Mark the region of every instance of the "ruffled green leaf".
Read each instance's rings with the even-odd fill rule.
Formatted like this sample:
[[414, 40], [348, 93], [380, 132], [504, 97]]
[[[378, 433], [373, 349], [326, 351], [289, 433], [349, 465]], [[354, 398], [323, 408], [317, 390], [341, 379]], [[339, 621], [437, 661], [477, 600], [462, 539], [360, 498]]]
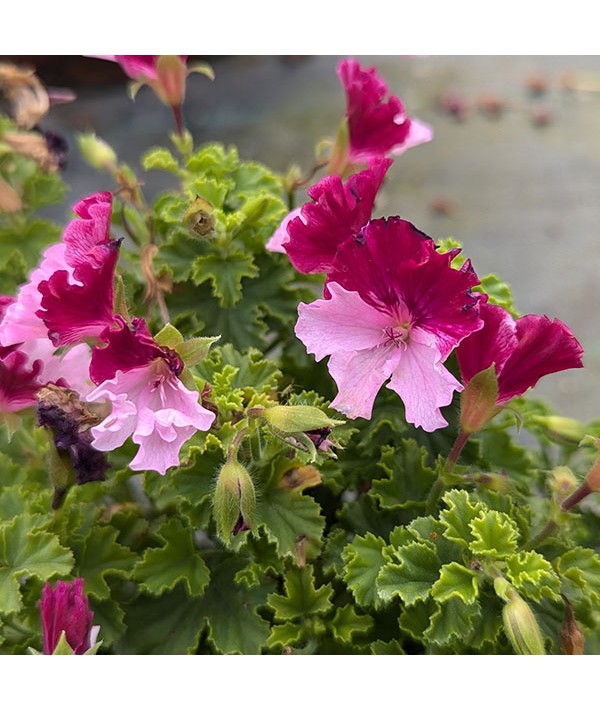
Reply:
[[352, 592], [357, 603], [363, 607], [378, 606], [379, 601], [377, 595], [376, 581], [381, 569], [388, 561], [383, 552], [386, 545], [385, 540], [370, 533], [363, 536], [355, 536], [354, 541], [343, 550], [342, 558], [346, 567], [343, 577], [344, 581]]
[[469, 569], [457, 562], [453, 562], [442, 566], [440, 573], [440, 577], [433, 586], [430, 593], [437, 602], [444, 602], [456, 597], [460, 599], [465, 605], [469, 605], [477, 600], [479, 594], [478, 581], [478, 574], [474, 571]]
[[560, 580], [549, 562], [541, 555], [534, 551], [526, 551], [510, 556], [506, 561], [506, 573], [509, 580], [521, 594], [525, 597], [539, 602], [544, 597], [549, 597], [558, 600], [560, 599]]
[[[596, 605], [600, 604], [600, 558], [595, 551], [581, 547], [577, 547], [560, 556], [554, 563], [559, 575], [568, 586], [588, 598]], [[570, 591], [566, 591], [567, 597], [571, 598]]]
[[343, 644], [352, 644], [354, 636], [367, 633], [373, 627], [373, 620], [371, 616], [367, 614], [358, 614], [355, 610], [353, 605], [348, 604], [338, 608], [333, 619], [329, 624], [332, 633], [335, 640]]
[[293, 647], [300, 644], [305, 637], [306, 631], [302, 625], [292, 622], [288, 620], [282, 624], [274, 624], [271, 629], [270, 634], [266, 643], [269, 648]]
[[468, 547], [473, 540], [473, 533], [469, 524], [483, 509], [482, 505], [478, 502], [472, 503], [469, 494], [463, 490], [451, 490], [445, 493], [442, 500], [448, 508], [441, 512], [439, 518], [445, 529], [445, 537], [450, 540], [464, 547]]
[[474, 554], [503, 559], [516, 552], [518, 541], [518, 532], [512, 520], [505, 514], [495, 511], [482, 511], [479, 515], [472, 519], [469, 524], [473, 539], [469, 547]]
[[221, 306], [225, 308], [229, 308], [235, 305], [242, 295], [242, 280], [246, 278], [256, 278], [259, 272], [251, 256], [240, 251], [234, 251], [225, 255], [217, 254], [211, 254], [197, 257], [194, 263], [191, 275], [193, 282], [198, 285], [210, 280], [213, 297], [218, 299]]
[[481, 608], [477, 602], [466, 604], [456, 596], [444, 602], [436, 602], [436, 609], [431, 616], [429, 627], [424, 631], [424, 638], [431, 644], [442, 646], [449, 645], [454, 639], [461, 640], [467, 639], [471, 634], [475, 620], [481, 615]]
[[164, 541], [165, 545], [159, 548], [152, 548], [146, 550], [142, 559], [136, 565], [133, 572], [134, 578], [140, 581], [142, 590], [154, 595], [160, 595], [167, 590], [173, 589], [177, 584], [181, 582], [189, 595], [193, 597], [203, 593], [210, 579], [210, 572], [200, 553], [194, 543], [193, 530], [184, 527], [180, 521], [175, 518], [163, 524], [158, 533], [159, 537]]
[[268, 598], [268, 605], [274, 612], [275, 619], [279, 621], [295, 620], [318, 615], [322, 616], [330, 610], [331, 606], [330, 598], [334, 592], [330, 583], [316, 588], [314, 578], [312, 565], [301, 568], [291, 568], [285, 573], [284, 594], [271, 594]]
[[436, 477], [434, 470], [425, 464], [429, 456], [426, 449], [419, 446], [415, 440], [401, 439], [396, 447], [386, 446], [381, 447], [381, 457], [378, 464], [387, 474], [387, 479], [377, 479], [372, 482], [371, 493], [378, 499], [382, 508], [387, 509], [418, 507], [423, 508], [429, 491]]
[[143, 169], [146, 171], [153, 170], [162, 170], [176, 174], [179, 173], [180, 169], [178, 162], [171, 152], [167, 148], [154, 147], [142, 154], [140, 161]]
[[387, 602], [391, 600], [398, 595], [406, 605], [411, 605], [420, 600], [424, 600], [430, 595], [432, 586], [438, 578], [441, 565], [436, 551], [433, 545], [425, 543], [413, 543], [398, 549], [395, 553], [400, 563], [389, 563], [382, 568], [377, 580], [378, 597]]

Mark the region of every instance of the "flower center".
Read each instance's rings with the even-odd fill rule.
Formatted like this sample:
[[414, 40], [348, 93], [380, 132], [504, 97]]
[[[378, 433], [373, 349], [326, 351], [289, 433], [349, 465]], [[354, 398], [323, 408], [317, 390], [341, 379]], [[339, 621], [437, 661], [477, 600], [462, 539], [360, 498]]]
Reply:
[[409, 332], [409, 323], [402, 324], [404, 325], [389, 326], [382, 330], [385, 339], [381, 345], [386, 346], [392, 344], [397, 347], [403, 346], [406, 349], [406, 341], [408, 340]]

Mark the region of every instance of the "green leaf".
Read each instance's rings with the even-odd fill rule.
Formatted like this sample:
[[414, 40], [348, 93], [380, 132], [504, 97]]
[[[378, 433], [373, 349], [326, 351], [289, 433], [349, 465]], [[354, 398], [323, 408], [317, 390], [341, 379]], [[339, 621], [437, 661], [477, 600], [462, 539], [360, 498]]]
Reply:
[[440, 562], [433, 545], [425, 543], [412, 543], [395, 550], [400, 563], [389, 563], [383, 567], [377, 579], [377, 588], [379, 597], [387, 602], [398, 596], [402, 599], [405, 604], [411, 605], [420, 600], [424, 600], [429, 596], [433, 585], [439, 576]]
[[195, 365], [204, 359], [207, 355], [212, 345], [219, 340], [220, 336], [213, 337], [198, 337], [187, 340], [176, 346], [175, 349], [187, 367]]
[[560, 600], [560, 580], [549, 562], [541, 555], [534, 551], [527, 551], [518, 553], [507, 558], [506, 563], [506, 573], [508, 578], [518, 591], [526, 597], [539, 602], [544, 597], [549, 597]]
[[93, 624], [101, 626], [98, 639], [102, 641], [103, 648], [111, 645], [122, 637], [126, 629], [124, 621], [124, 611], [120, 605], [112, 599], [102, 600], [91, 600], [90, 607], [94, 613]]
[[20, 579], [23, 575], [34, 576], [43, 581], [59, 576], [69, 576], [74, 563], [71, 551], [60, 545], [58, 536], [41, 531], [30, 532], [31, 520], [28, 515], [18, 516], [10, 523], [0, 526], [0, 611], [4, 616], [21, 608]]
[[172, 589], [181, 581], [189, 596], [201, 595], [208, 584], [210, 577], [209, 570], [201, 555], [194, 544], [193, 530], [189, 528], [184, 528], [181, 522], [174, 518], [163, 525], [160, 529], [158, 535], [165, 543], [164, 547], [147, 549], [141, 561], [136, 564], [133, 572], [134, 578], [140, 581], [143, 590], [155, 595], [160, 595], [167, 590]]
[[256, 521], [258, 526], [262, 526], [270, 539], [276, 543], [280, 557], [295, 556], [300, 544], [303, 548], [305, 557], [309, 559], [315, 556], [319, 552], [322, 542], [322, 537], [325, 521], [320, 512], [320, 505], [309, 495], [292, 491], [288, 489], [271, 488], [266, 490], [257, 498]]
[[66, 192], [66, 186], [59, 174], [36, 172], [29, 176], [23, 183], [23, 202], [29, 209], [36, 210], [51, 205], [63, 203]]
[[284, 624], [273, 624], [271, 631], [266, 643], [269, 648], [276, 648], [288, 646], [292, 647], [300, 644], [304, 637], [306, 632], [303, 626], [287, 620]]
[[367, 633], [373, 625], [373, 621], [371, 616], [367, 614], [358, 614], [351, 603], [338, 608], [334, 617], [330, 624], [331, 631], [335, 640], [343, 644], [352, 644], [354, 635]]
[[178, 162], [168, 149], [159, 147], [154, 147], [143, 153], [140, 160], [142, 167], [145, 171], [154, 170], [162, 170], [177, 174], [180, 170]]
[[512, 520], [505, 514], [495, 511], [482, 511], [479, 515], [470, 521], [469, 526], [472, 532], [473, 540], [468, 548], [476, 555], [483, 555], [498, 558], [505, 558], [516, 552], [518, 541], [518, 532]]
[[389, 509], [415, 507], [424, 507], [426, 498], [436, 477], [434, 470], [425, 464], [429, 456], [427, 451], [424, 447], [420, 447], [415, 440], [401, 439], [396, 447], [385, 445], [381, 448], [381, 457], [378, 464], [388, 475], [388, 479], [377, 479], [372, 482], [371, 492], [379, 501], [382, 508]]
[[437, 602], [444, 602], [455, 597], [459, 598], [466, 606], [476, 601], [479, 593], [478, 584], [478, 577], [477, 573], [456, 562], [452, 562], [443, 566], [440, 571], [440, 577], [433, 586], [430, 593]]
[[227, 254], [219, 254], [215, 253], [197, 257], [192, 267], [192, 279], [197, 286], [209, 280], [213, 296], [218, 299], [222, 307], [229, 308], [235, 305], [242, 295], [242, 278], [256, 278], [259, 272], [251, 256], [240, 251], [234, 251]]
[[127, 548], [117, 543], [116, 539], [119, 534], [117, 530], [108, 525], [100, 525], [93, 528], [90, 533], [84, 540], [76, 542], [73, 547], [77, 562], [75, 571], [78, 576], [84, 578], [86, 586], [86, 592], [102, 600], [110, 597], [110, 589], [106, 581], [106, 576], [110, 574], [125, 577], [132, 569], [138, 557]]
[[406, 654], [401, 644], [398, 640], [382, 641], [384, 640], [377, 640], [371, 643], [370, 648], [373, 655], [402, 655]]
[[471, 501], [469, 495], [466, 491], [454, 489], [446, 492], [443, 497], [443, 502], [449, 507], [440, 513], [440, 521], [444, 526], [446, 530], [445, 535], [446, 538], [466, 548], [473, 541], [473, 535], [469, 525], [470, 523], [483, 509], [482, 505], [477, 502], [473, 503]]
[[275, 620], [279, 621], [294, 620], [319, 615], [323, 615], [329, 611], [331, 607], [330, 597], [334, 594], [330, 583], [316, 589], [315, 585], [312, 565], [301, 568], [290, 568], [285, 575], [284, 595], [272, 594], [268, 596], [268, 605], [274, 612]]
[[461, 599], [454, 597], [442, 603], [436, 603], [437, 610], [431, 615], [430, 625], [424, 632], [425, 639], [432, 644], [443, 646], [450, 644], [453, 639], [463, 640], [468, 638], [472, 631], [475, 620], [481, 615], [481, 609], [478, 603], [465, 604]]
[[496, 275], [492, 273], [482, 277], [480, 281], [480, 285], [473, 290], [478, 291], [488, 294], [490, 303], [500, 306], [509, 312], [514, 318], [518, 318], [520, 314], [515, 309], [513, 303], [513, 299], [510, 287], [507, 283], [503, 281]]
[[267, 583], [249, 588], [236, 585], [234, 580], [243, 563], [238, 560], [228, 558], [212, 570], [212, 579], [203, 598], [201, 598], [200, 614], [204, 615], [209, 625], [209, 638], [220, 653], [227, 654], [237, 653], [246, 654], [259, 654], [269, 635], [269, 624], [257, 613], [257, 608], [266, 605], [268, 593], [274, 589], [274, 583]]
[[355, 536], [354, 541], [343, 550], [342, 558], [346, 568], [343, 578], [349, 588], [352, 592], [357, 603], [363, 607], [378, 606], [378, 601], [376, 583], [377, 577], [381, 569], [388, 561], [382, 552], [386, 545], [383, 539], [367, 532], [364, 536]]
[[400, 629], [407, 633], [416, 640], [423, 640], [424, 633], [430, 624], [431, 617], [436, 608], [436, 603], [429, 597], [426, 601], [419, 601], [409, 607], [405, 607], [402, 611], [399, 617], [398, 622]]
[[[600, 604], [600, 559], [595, 551], [581, 547], [577, 547], [560, 556], [554, 563], [560, 577], [572, 587], [578, 589], [596, 605]], [[567, 597], [571, 597], [567, 590]]]

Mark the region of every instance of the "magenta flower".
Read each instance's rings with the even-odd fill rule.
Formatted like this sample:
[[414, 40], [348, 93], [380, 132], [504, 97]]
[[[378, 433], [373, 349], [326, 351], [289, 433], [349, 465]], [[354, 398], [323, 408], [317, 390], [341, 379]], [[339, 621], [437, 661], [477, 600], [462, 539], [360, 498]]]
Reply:
[[65, 633], [67, 643], [76, 655], [83, 655], [94, 645], [99, 627], [92, 627], [93, 614], [89, 607], [89, 602], [83, 590], [85, 581], [81, 578], [76, 578], [73, 582], [57, 581], [54, 590], [48, 581], [44, 586], [40, 606], [43, 635], [43, 650], [45, 655], [52, 655], [57, 647], [62, 633]]
[[0, 413], [10, 413], [19, 411], [37, 404], [36, 394], [43, 383], [40, 378], [40, 372], [42, 368], [42, 361], [36, 359], [30, 366], [28, 356], [24, 353], [9, 347], [0, 347]]
[[468, 261], [458, 271], [450, 266], [456, 251], [439, 255], [432, 240], [399, 217], [371, 221], [356, 238], [347, 240], [340, 246], [327, 282], [329, 298], [300, 306], [296, 334], [318, 361], [330, 355], [328, 369], [338, 387], [338, 393], [331, 405], [351, 418], [371, 416], [374, 400], [381, 386], [389, 379], [388, 387], [398, 393], [404, 402], [407, 421], [430, 432], [447, 424], [439, 408], [448, 405], [462, 386], [442, 364], [460, 341], [482, 326], [477, 309], [478, 297], [471, 294], [470, 288], [479, 282]]
[[[160, 55], [87, 55], [107, 60], [117, 62], [128, 77], [135, 80], [150, 79], [156, 79], [158, 75], [157, 68], [157, 62]], [[180, 55], [179, 58], [184, 65], [187, 60], [187, 55]]]
[[494, 364], [498, 383], [498, 396], [496, 404], [501, 405], [520, 395], [533, 386], [545, 375], [567, 369], [582, 367], [583, 348], [565, 324], [556, 319], [552, 321], [546, 316], [526, 315], [516, 320], [503, 308], [483, 301], [480, 305], [480, 315], [483, 320], [483, 328], [462, 341], [456, 352], [462, 378], [465, 385], [477, 374]]
[[165, 475], [168, 468], [179, 464], [179, 453], [182, 446], [196, 431], [209, 429], [216, 416], [198, 403], [198, 393], [187, 389], [177, 377], [183, 369], [183, 364], [177, 353], [156, 343], [149, 332], [143, 319], [133, 319], [131, 329], [121, 316], [115, 316], [118, 328], [106, 329], [100, 337], [107, 343], [105, 347], [94, 347], [90, 372], [91, 378], [98, 386], [86, 399], [91, 402], [108, 400], [112, 406], [112, 412], [103, 422], [92, 429], [94, 447], [101, 451], [111, 451], [122, 445], [130, 437], [141, 447], [129, 467], [133, 470], [153, 470]]
[[328, 175], [308, 190], [308, 194], [314, 202], [304, 204], [301, 208], [301, 214], [290, 220], [287, 226], [288, 240], [282, 244], [294, 267], [303, 273], [330, 272], [339, 245], [349, 238], [357, 235], [370, 219], [377, 193], [393, 160], [384, 159], [373, 161], [368, 169], [353, 175], [343, 184], [339, 175]]
[[411, 147], [431, 140], [433, 135], [432, 128], [416, 119], [409, 118], [399, 98], [392, 95], [385, 101], [388, 91], [387, 85], [376, 73], [376, 68], [363, 69], [355, 59], [340, 61], [337, 72], [346, 92], [347, 106], [346, 113], [349, 135], [349, 153], [347, 159], [349, 163], [365, 163], [374, 158], [401, 154]]
[[289, 224], [294, 218], [298, 217], [302, 219], [301, 211], [303, 206], [299, 206], [288, 213], [283, 219], [279, 226], [267, 242], [265, 246], [267, 250], [285, 254], [286, 252], [285, 245], [289, 239], [287, 228]]
[[106, 262], [111, 242], [109, 233], [112, 207], [112, 197], [110, 193], [105, 192], [91, 195], [83, 199], [74, 206], [73, 210], [79, 219], [71, 220], [66, 227], [60, 243], [52, 245], [44, 251], [40, 265], [31, 274], [27, 283], [20, 288], [15, 301], [8, 306], [0, 327], [0, 344], [4, 346], [21, 343], [40, 338], [48, 339], [48, 327], [37, 313], [41, 308], [42, 294], [38, 288], [42, 282], [47, 282], [58, 272], [64, 272], [63, 283], [77, 285], [75, 269], [90, 266], [98, 270]]

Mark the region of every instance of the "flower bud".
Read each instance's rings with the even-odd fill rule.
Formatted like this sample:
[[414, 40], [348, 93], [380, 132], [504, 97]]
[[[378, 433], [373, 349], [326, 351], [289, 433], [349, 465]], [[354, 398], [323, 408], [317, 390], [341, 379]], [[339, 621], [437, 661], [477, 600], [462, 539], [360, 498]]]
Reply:
[[218, 535], [227, 543], [233, 535], [243, 530], [253, 529], [255, 525], [256, 496], [252, 480], [246, 468], [236, 461], [224, 463], [219, 473], [213, 498], [213, 511], [217, 526]]
[[499, 408], [496, 404], [498, 396], [498, 384], [493, 363], [489, 368], [478, 373], [469, 381], [461, 394], [461, 410], [460, 423], [462, 431], [466, 434], [470, 435], [482, 429], [489, 420], [497, 414]]
[[502, 618], [506, 635], [517, 654], [528, 655], [545, 655], [543, 638], [539, 626], [531, 609], [525, 601], [503, 578], [496, 578], [494, 582], [495, 591], [501, 598], [507, 601], [502, 612]]
[[317, 407], [301, 405], [290, 406], [276, 405], [276, 406], [265, 408], [262, 414], [268, 424], [272, 426], [278, 433], [289, 434], [300, 432], [307, 432], [321, 429], [334, 427], [338, 425], [344, 424], [344, 421], [331, 419], [321, 410]]
[[548, 436], [560, 444], [578, 444], [584, 436], [586, 431], [583, 423], [576, 419], [558, 416], [545, 416], [537, 415], [531, 417], [531, 421], [546, 428]]
[[567, 598], [563, 594], [562, 598], [565, 603], [565, 618], [560, 633], [561, 652], [566, 655], [583, 655], [585, 647], [585, 638], [576, 620], [573, 607]]
[[153, 87], [160, 100], [170, 106], [178, 106], [183, 102], [185, 91], [186, 80], [188, 72], [185, 62], [178, 55], [163, 55], [158, 57], [156, 64], [156, 69], [157, 79]]
[[322, 483], [322, 476], [318, 469], [310, 465], [300, 466], [289, 469], [284, 473], [278, 485], [281, 488], [286, 488], [292, 491], [297, 491], [302, 492], [304, 489], [316, 486]]
[[569, 468], [565, 466], [557, 466], [552, 472], [549, 481], [549, 486], [557, 503], [560, 504], [577, 488], [577, 479]]
[[99, 170], [115, 171], [117, 167], [117, 157], [111, 146], [93, 133], [85, 133], [79, 135], [77, 139], [79, 149], [84, 159], [93, 167]]
[[45, 655], [62, 654], [84, 655], [88, 652], [95, 653], [94, 646], [99, 627], [92, 627], [93, 615], [90, 609], [88, 600], [83, 591], [84, 583], [83, 578], [77, 578], [72, 582], [58, 581], [54, 589], [48, 582], [44, 585], [40, 606], [43, 635], [43, 649]]

